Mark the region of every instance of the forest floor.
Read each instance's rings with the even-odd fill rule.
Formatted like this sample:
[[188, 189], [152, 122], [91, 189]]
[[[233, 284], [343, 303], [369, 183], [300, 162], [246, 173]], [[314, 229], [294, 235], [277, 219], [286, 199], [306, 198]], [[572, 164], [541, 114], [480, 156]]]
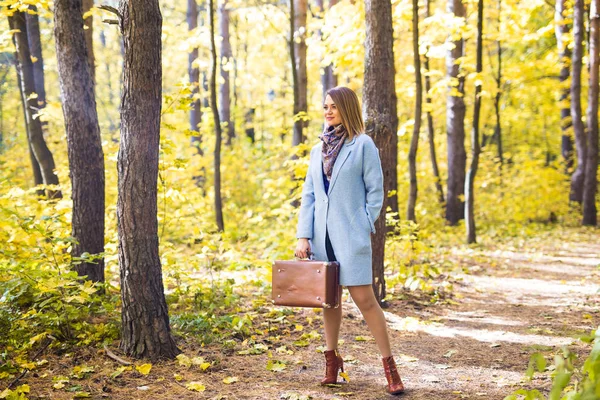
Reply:
[[[580, 361], [589, 354], [590, 346], [577, 338], [596, 328], [600, 322], [600, 300], [598, 293], [600, 282], [600, 243], [592, 233], [580, 239], [524, 241], [518, 246], [497, 244], [492, 247], [450, 249], [447, 256], [459, 267], [452, 274], [438, 278], [449, 280], [454, 286], [449, 295], [433, 303], [430, 296], [400, 290], [384, 311], [388, 320], [393, 351], [407, 392], [399, 398], [419, 400], [454, 399], [501, 399], [519, 388], [535, 388], [547, 393], [551, 385], [550, 372], [536, 373], [531, 381], [525, 377], [530, 355], [540, 351], [551, 364], [554, 356], [564, 345], [579, 356]], [[193, 340], [180, 338], [179, 346], [189, 358], [202, 356], [211, 365], [204, 373], [199, 366], [183, 366], [177, 361], [156, 363], [147, 376], [135, 371], [126, 371], [114, 379], [110, 377], [120, 365], [105, 355], [103, 350], [93, 349], [60, 357], [47, 356], [46, 369], [24, 377], [19, 384], [30, 384], [30, 398], [72, 399], [78, 390], [90, 398], [139, 399], [391, 399], [384, 389], [385, 379], [377, 348], [360, 313], [344, 291], [344, 310], [340, 349], [350, 381], [336, 386], [322, 387], [317, 384], [324, 371], [322, 324], [318, 310], [298, 309], [291, 313], [265, 306], [253, 313], [253, 326], [264, 330], [264, 334], [227, 346], [215, 343], [200, 348]], [[53, 388], [57, 375], [72, 376], [73, 365], [90, 365], [95, 369], [80, 380], [72, 378], [61, 391]], [[187, 386], [192, 382], [202, 383], [201, 392], [192, 391]], [[238, 381], [226, 384], [223, 379], [234, 376]]]

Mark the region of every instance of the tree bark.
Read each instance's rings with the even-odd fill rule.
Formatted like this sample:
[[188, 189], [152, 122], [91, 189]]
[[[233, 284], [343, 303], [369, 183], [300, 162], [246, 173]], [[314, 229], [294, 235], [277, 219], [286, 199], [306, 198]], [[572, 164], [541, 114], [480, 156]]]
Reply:
[[294, 76], [293, 82], [295, 87], [294, 92], [294, 123], [293, 140], [292, 145], [295, 146], [306, 141], [306, 136], [304, 130], [308, 126], [307, 113], [307, 70], [306, 57], [307, 53], [306, 38], [306, 30], [307, 12], [308, 4], [307, 0], [290, 0], [293, 5], [293, 10], [291, 18], [293, 22], [291, 26], [291, 46], [294, 48], [293, 53], [294, 61], [292, 65]]
[[421, 70], [421, 63], [419, 51], [419, 9], [418, 0], [412, 0], [413, 10], [412, 22], [413, 30], [413, 56], [415, 72], [416, 94], [414, 124], [408, 159], [409, 163], [410, 183], [409, 197], [407, 211], [407, 219], [416, 223], [415, 207], [417, 199], [418, 189], [416, 160], [418, 148], [420, 130], [421, 126], [422, 104], [422, 91], [423, 93]]
[[[467, 174], [465, 191], [466, 195], [465, 212], [466, 217], [467, 239], [467, 243], [476, 243], [476, 227], [474, 213], [474, 184], [477, 171], [480, 152], [479, 135], [479, 126], [481, 103], [481, 99], [482, 83], [475, 85], [475, 93], [473, 117], [473, 124], [471, 136], [472, 150], [472, 159], [470, 168]], [[478, 15], [477, 32], [476, 55], [476, 71], [479, 75], [482, 71], [483, 41], [483, 0], [478, 0]]]
[[592, 226], [597, 226], [596, 194], [597, 190], [598, 154], [599, 147], [598, 140], [598, 107], [599, 85], [600, 53], [600, 0], [592, 0], [590, 11], [590, 19], [589, 78], [587, 121], [587, 152], [586, 156], [583, 198], [583, 225]]
[[395, 89], [395, 72], [393, 48], [393, 32], [391, 4], [390, 0], [365, 0], [366, 28], [365, 51], [365, 65], [363, 95], [363, 113], [365, 121], [366, 133], [372, 137], [379, 150], [384, 176], [384, 202], [381, 213], [375, 225], [377, 233], [372, 238], [373, 260], [372, 264], [374, 281], [373, 288], [378, 301], [382, 302], [386, 294], [384, 271], [384, 262], [386, 227], [386, 209], [395, 202], [397, 211], [397, 196], [391, 197], [387, 195], [395, 186], [397, 178], [397, 131], [398, 127], [397, 100]]
[[211, 105], [214, 121], [216, 137], [214, 153], [214, 182], [215, 212], [217, 227], [220, 232], [224, 232], [224, 222], [222, 209], [221, 186], [221, 173], [220, 169], [221, 163], [221, 153], [222, 133], [218, 108], [216, 91], [217, 57], [215, 39], [215, 31], [214, 0], [209, 0], [209, 11], [210, 29], [211, 51], [212, 63], [210, 81], [210, 89]]
[[[435, 142], [435, 134], [432, 111], [432, 100], [430, 94], [431, 86], [430, 69], [429, 58], [426, 52], [424, 56], [425, 78], [425, 86], [427, 110], [427, 121], [428, 137], [430, 156], [433, 172], [435, 179], [435, 185], [438, 196], [438, 200], [440, 204], [444, 204], [445, 200], [441, 178], [437, 161]], [[430, 17], [430, 8], [431, 0], [426, 0], [425, 4], [426, 10], [426, 18]]]
[[[96, 80], [95, 75], [95, 60], [93, 44], [93, 15], [91, 14], [84, 19], [84, 24], [86, 28], [84, 30], [85, 40], [87, 51], [87, 58], [90, 66], [90, 70], [92, 79], [92, 83], [95, 85]], [[94, 0], [83, 0], [82, 7], [82, 16], [89, 11], [94, 7]]]
[[579, 203], [583, 202], [584, 181], [586, 157], [586, 137], [584, 124], [582, 118], [581, 93], [581, 79], [584, 37], [585, 32], [584, 23], [585, 14], [584, 5], [584, 0], [575, 0], [574, 6], [573, 29], [574, 38], [573, 47], [571, 77], [571, 111], [577, 157], [577, 165], [575, 170], [571, 177], [570, 200]]
[[30, 9], [34, 14], [26, 13], [27, 37], [31, 55], [35, 60], [33, 63], [33, 73], [35, 85], [35, 91], [37, 95], [37, 110], [40, 110], [44, 108], [46, 104], [46, 97], [44, 73], [44, 63], [41, 43], [39, 23], [39, 17], [36, 5], [30, 5]]
[[118, 198], [117, 207], [122, 309], [121, 349], [130, 356], [155, 360], [162, 358], [174, 358], [179, 352], [171, 335], [167, 305], [165, 300], [160, 258], [158, 250], [157, 189], [162, 92], [161, 39], [162, 19], [158, 0], [121, 0], [119, 7], [121, 18], [120, 24], [125, 50], [123, 77], [124, 85], [121, 107], [121, 141], [118, 156]]
[[230, 41], [230, 12], [228, 8], [227, 0], [222, 0], [219, 10], [219, 33], [221, 37], [220, 71], [222, 79], [220, 86], [220, 105], [219, 107], [221, 123], [225, 123], [227, 128], [227, 139], [226, 144], [230, 146], [235, 135], [235, 129], [231, 116], [231, 90], [229, 66], [231, 66], [226, 64], [232, 63], [232, 49]]
[[571, 113], [569, 99], [569, 91], [568, 83], [570, 72], [571, 52], [565, 42], [566, 37], [569, 35], [569, 25], [565, 17], [566, 11], [566, 0], [556, 0], [555, 9], [555, 34], [559, 56], [560, 72], [561, 92], [559, 101], [562, 136], [561, 152], [568, 172], [573, 167], [572, 151], [573, 153], [573, 144], [569, 132], [572, 126]]
[[[464, 75], [460, 68], [461, 64], [460, 58], [464, 56], [464, 39], [453, 40], [450, 36], [450, 49], [447, 53], [446, 62], [447, 75], [450, 81], [449, 91], [447, 99], [447, 111], [448, 171], [446, 217], [447, 223], [455, 226], [464, 216], [464, 202], [460, 199], [464, 194], [466, 159], [466, 153], [464, 144], [465, 138], [465, 132], [464, 121], [465, 115], [464, 90]], [[458, 18], [466, 18], [466, 10], [461, 0], [448, 0], [447, 11]]]
[[[82, 0], [56, 0], [54, 14], [54, 30], [60, 87], [67, 139], [70, 177], [72, 185], [73, 210], [72, 215], [72, 236], [76, 239], [71, 252], [71, 257], [81, 257], [83, 253], [97, 255], [104, 252], [105, 200], [104, 158], [101, 141], [91, 69], [89, 62], [82, 20]], [[79, 276], [85, 276], [95, 282], [104, 282], [104, 260], [102, 257], [93, 262], [82, 262], [75, 267]]]
[[[189, 118], [190, 130], [196, 133], [191, 136], [191, 145], [196, 148], [199, 155], [203, 156], [203, 151], [201, 147], [202, 141], [199, 131], [199, 126], [202, 118], [201, 103], [199, 96], [199, 70], [198, 66], [192, 63], [197, 59], [198, 59], [199, 53], [198, 47], [194, 47], [188, 57], [188, 71], [191, 88], [192, 94], [191, 92], [192, 101]], [[198, 26], [198, 8], [196, 0], [187, 0], [187, 13], [188, 31], [193, 32]]]
[[[14, 40], [20, 68], [18, 70], [20, 74], [21, 86], [21, 90], [26, 104], [25, 108], [29, 142], [32, 150], [39, 165], [44, 185], [59, 185], [58, 176], [54, 173], [55, 165], [53, 157], [47, 145], [43, 136], [42, 126], [38, 117], [33, 118], [37, 111], [37, 99], [34, 98], [36, 92], [32, 60], [27, 38], [27, 28], [24, 12], [17, 11], [8, 17], [10, 28], [18, 31], [14, 33]], [[49, 199], [61, 198], [62, 194], [59, 190], [51, 189], [46, 189], [46, 194]]]

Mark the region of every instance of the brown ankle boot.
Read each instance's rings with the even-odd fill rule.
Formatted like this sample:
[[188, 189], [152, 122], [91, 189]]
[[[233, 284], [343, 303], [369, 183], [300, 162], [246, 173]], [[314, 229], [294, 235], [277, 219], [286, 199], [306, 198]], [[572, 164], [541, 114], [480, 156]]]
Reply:
[[396, 365], [392, 355], [388, 357], [382, 358], [385, 373], [388, 384], [387, 389], [388, 393], [393, 394], [399, 394], [404, 392], [404, 387], [400, 377], [398, 373]]
[[341, 369], [342, 372], [344, 372], [343, 363], [343, 359], [336, 350], [329, 350], [324, 352], [326, 361], [326, 365], [325, 376], [321, 381], [321, 385], [332, 384], [336, 384], [337, 382], [338, 371]]

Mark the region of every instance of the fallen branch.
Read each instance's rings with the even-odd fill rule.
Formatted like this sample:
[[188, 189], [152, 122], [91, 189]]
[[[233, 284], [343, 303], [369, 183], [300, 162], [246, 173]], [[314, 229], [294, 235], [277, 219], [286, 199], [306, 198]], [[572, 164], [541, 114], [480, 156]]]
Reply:
[[[45, 345], [43, 346], [37, 351], [31, 361], [35, 361], [49, 346], [56, 339], [55, 337], [51, 335], [47, 335], [46, 339], [48, 339]], [[24, 369], [21, 374], [17, 377], [8, 385], [7, 389], [10, 389], [15, 386], [17, 382], [25, 376], [29, 371], [29, 369]]]
[[121, 364], [127, 366], [132, 365], [132, 363], [125, 360], [121, 358], [116, 355], [110, 350], [108, 348], [105, 344], [104, 346], [104, 349], [107, 355], [107, 356]]

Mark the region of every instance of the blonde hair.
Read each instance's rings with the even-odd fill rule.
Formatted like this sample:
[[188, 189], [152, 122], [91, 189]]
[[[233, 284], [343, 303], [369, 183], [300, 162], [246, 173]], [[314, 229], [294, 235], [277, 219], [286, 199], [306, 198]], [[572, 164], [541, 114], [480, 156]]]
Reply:
[[357, 95], [352, 89], [346, 87], [338, 86], [327, 91], [325, 96], [329, 95], [334, 103], [339, 112], [342, 124], [346, 129], [351, 140], [356, 135], [364, 133], [365, 128], [361, 112], [361, 107]]

